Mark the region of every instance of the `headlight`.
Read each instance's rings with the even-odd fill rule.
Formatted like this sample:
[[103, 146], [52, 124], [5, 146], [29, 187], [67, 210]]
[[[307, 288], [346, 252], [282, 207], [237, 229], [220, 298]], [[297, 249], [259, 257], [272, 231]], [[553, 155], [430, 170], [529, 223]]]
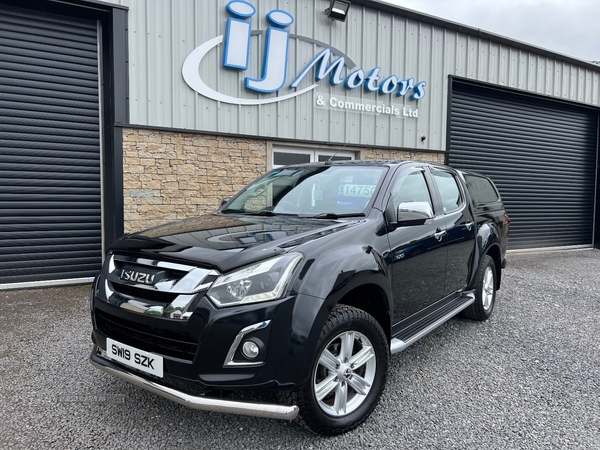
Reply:
[[206, 294], [218, 307], [222, 307], [273, 300], [282, 296], [295, 268], [303, 256], [298, 253], [289, 253], [247, 267], [230, 274], [218, 277]]

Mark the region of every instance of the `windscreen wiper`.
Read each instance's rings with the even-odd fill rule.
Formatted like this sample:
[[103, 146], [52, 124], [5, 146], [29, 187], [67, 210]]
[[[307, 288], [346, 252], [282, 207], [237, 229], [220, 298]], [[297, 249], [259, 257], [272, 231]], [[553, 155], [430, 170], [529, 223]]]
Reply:
[[327, 213], [323, 213], [308, 217], [310, 218], [317, 219], [338, 219], [343, 218], [360, 217], [364, 217], [364, 213], [355, 213], [339, 214], [328, 212]]
[[239, 214], [245, 212], [242, 210], [237, 209], [233, 209], [227, 208], [229, 209], [221, 210], [220, 213], [225, 214]]
[[274, 216], [277, 214], [270, 210], [259, 210], [257, 211], [245, 211], [241, 214], [247, 215], [260, 216]]
[[287, 216], [298, 217], [298, 214], [290, 213], [277, 213], [271, 210], [260, 210], [256, 211], [244, 211], [238, 212], [239, 214], [255, 216], [269, 216], [267, 217], [276, 216]]

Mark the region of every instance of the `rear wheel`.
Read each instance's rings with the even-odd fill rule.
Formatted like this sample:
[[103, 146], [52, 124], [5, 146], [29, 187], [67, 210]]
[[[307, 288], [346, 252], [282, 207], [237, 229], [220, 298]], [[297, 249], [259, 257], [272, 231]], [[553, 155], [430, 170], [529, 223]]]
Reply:
[[351, 307], [342, 305], [334, 308], [321, 333], [317, 347], [309, 380], [292, 394], [300, 409], [299, 422], [304, 426], [317, 433], [325, 435], [337, 435], [357, 427], [371, 414], [378, 402], [384, 388], [389, 360], [389, 350], [387, 340], [383, 331], [375, 319], [364, 311]]
[[464, 316], [473, 320], [484, 321], [490, 317], [494, 309], [496, 292], [496, 270], [494, 261], [491, 256], [486, 255], [481, 262], [477, 276], [477, 282], [475, 296], [475, 302], [463, 311]]

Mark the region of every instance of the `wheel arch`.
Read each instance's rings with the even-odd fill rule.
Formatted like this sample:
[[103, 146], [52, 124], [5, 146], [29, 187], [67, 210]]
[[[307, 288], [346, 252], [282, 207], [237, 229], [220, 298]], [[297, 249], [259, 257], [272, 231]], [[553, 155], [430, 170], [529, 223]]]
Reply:
[[364, 311], [373, 317], [379, 324], [383, 330], [389, 343], [391, 340], [391, 320], [389, 304], [389, 300], [384, 290], [379, 286], [375, 284], [364, 284], [354, 288], [345, 294], [336, 304], [351, 306]]
[[[317, 345], [324, 326], [330, 314], [337, 305], [344, 305], [353, 307], [363, 311], [372, 316], [382, 329], [389, 345], [391, 337], [390, 293], [386, 292], [386, 278], [381, 274], [371, 274], [369, 278], [360, 277], [339, 290], [333, 292], [325, 299], [305, 295], [295, 304], [296, 311], [292, 316], [291, 330], [292, 354], [297, 372], [297, 385], [303, 384], [307, 379]], [[360, 278], [364, 282], [358, 282]]]
[[502, 254], [500, 246], [500, 234], [495, 223], [493, 222], [488, 222], [480, 225], [477, 239], [480, 250], [480, 254], [479, 258], [476, 258], [473, 268], [473, 274], [472, 283], [475, 279], [475, 276], [481, 260], [484, 256], [489, 255], [494, 261], [496, 273], [496, 290], [500, 289], [501, 282], [502, 262]]
[[494, 244], [486, 250], [485, 254], [490, 256], [493, 260], [495, 265], [496, 275], [496, 290], [500, 290], [501, 280], [501, 275], [502, 271], [501, 266], [501, 251], [498, 245]]

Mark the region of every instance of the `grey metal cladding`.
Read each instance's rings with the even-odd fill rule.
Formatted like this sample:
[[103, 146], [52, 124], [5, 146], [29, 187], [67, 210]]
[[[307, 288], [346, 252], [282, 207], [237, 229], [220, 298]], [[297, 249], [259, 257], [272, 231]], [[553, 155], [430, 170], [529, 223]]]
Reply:
[[[392, 103], [420, 109], [418, 120], [413, 119], [316, 108], [313, 95], [309, 93], [279, 103], [256, 106], [242, 106], [214, 101], [195, 93], [183, 80], [181, 73], [183, 61], [195, 48], [213, 38], [224, 34], [228, 17], [225, 0], [136, 0], [112, 0], [129, 7], [130, 103], [130, 120], [132, 124], [310, 141], [445, 150], [448, 88], [448, 76], [452, 75], [542, 95], [596, 106], [600, 105], [600, 71], [566, 58], [553, 58], [548, 52], [517, 44], [512, 47], [504, 37], [494, 40], [491, 34], [462, 33], [455, 24], [444, 28], [442, 20], [418, 21], [418, 14], [397, 8], [395, 14], [378, 10], [375, 2], [372, 7], [352, 4], [347, 22], [332, 22], [321, 12], [328, 6], [324, 0], [249, 0], [258, 10], [251, 20], [253, 31], [264, 31], [269, 27], [265, 14], [274, 9], [282, 9], [294, 15], [295, 21], [289, 28], [290, 33], [323, 42], [341, 51], [367, 72], [380, 66], [382, 77], [394, 74], [400, 77], [427, 81], [425, 97], [417, 101], [405, 97], [392, 99]], [[200, 74], [208, 86], [245, 98], [255, 95], [243, 88], [243, 76], [260, 77], [265, 41], [263, 34], [252, 37], [250, 65], [244, 74], [222, 68], [223, 43], [210, 52], [201, 65]], [[291, 38], [287, 85], [322, 48]], [[318, 93], [348, 100], [355, 97], [364, 102], [389, 102], [391, 96], [365, 92], [363, 88], [347, 91], [341, 86], [330, 86], [327, 78], [319, 82]], [[391, 6], [378, 5], [381, 9], [392, 10]]]
[[596, 161], [598, 113], [590, 109], [488, 89], [454, 80], [451, 106], [449, 163], [455, 167], [483, 173], [491, 177], [498, 188], [511, 218], [510, 249], [592, 245]]
[[0, 13], [0, 284], [8, 283], [90, 277], [96, 274], [101, 264], [101, 206], [97, 26], [96, 22], [32, 12], [2, 6]]

